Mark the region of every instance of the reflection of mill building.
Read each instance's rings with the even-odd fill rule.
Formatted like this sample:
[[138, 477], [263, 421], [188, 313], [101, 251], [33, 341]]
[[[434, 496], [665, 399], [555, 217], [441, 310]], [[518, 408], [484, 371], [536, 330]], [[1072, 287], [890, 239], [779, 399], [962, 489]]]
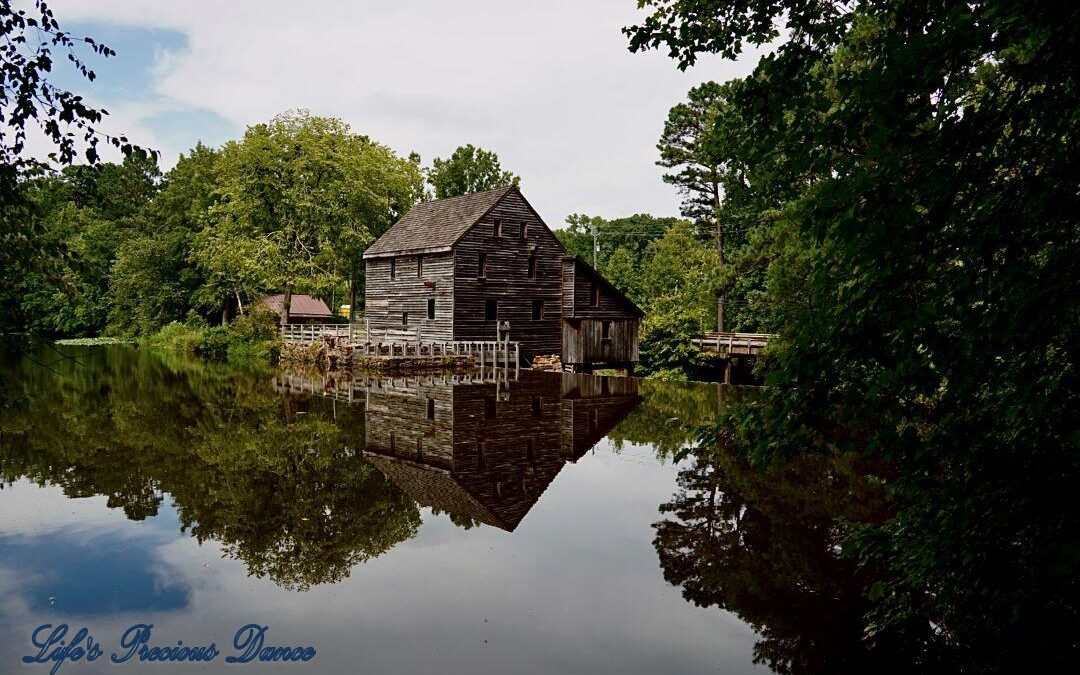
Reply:
[[370, 381], [365, 383], [367, 456], [379, 469], [421, 504], [512, 532], [566, 463], [577, 461], [640, 403], [634, 379], [590, 377], [568, 374], [522, 373], [521, 380], [479, 383], [437, 377]]

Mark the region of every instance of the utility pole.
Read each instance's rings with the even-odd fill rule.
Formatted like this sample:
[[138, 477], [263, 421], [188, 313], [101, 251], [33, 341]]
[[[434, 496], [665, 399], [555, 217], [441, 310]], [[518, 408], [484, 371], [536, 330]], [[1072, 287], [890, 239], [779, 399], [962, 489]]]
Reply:
[[597, 256], [599, 251], [598, 230], [595, 223], [590, 225], [590, 230], [593, 240], [593, 257], [592, 264], [595, 269], [597, 266]]

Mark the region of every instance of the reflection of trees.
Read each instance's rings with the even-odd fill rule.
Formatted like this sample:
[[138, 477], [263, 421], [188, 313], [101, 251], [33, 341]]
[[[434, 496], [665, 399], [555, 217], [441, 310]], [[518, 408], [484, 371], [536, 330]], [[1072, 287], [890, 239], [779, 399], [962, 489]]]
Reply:
[[865, 639], [867, 598], [873, 579], [870, 569], [859, 569], [839, 552], [840, 522], [873, 522], [884, 516], [886, 505], [881, 485], [861, 477], [855, 459], [806, 455], [763, 471], [753, 468], [741, 453], [728, 447], [714, 452], [697, 454], [679, 474], [678, 493], [659, 509], [667, 518], [655, 525], [655, 544], [666, 580], [683, 588], [684, 597], [697, 605], [727, 609], [752, 625], [761, 637], [755, 648], [755, 660], [783, 673], [881, 672], [902, 669], [901, 651], [906, 655], [909, 670], [912, 657], [910, 635], [892, 634]]
[[702, 383], [682, 383], [651, 379], [638, 380], [638, 389], [643, 401], [607, 435], [617, 446], [624, 442], [652, 445], [659, 458], [679, 456], [680, 452], [694, 443], [703, 427], [714, 423], [717, 415], [725, 406], [754, 392], [754, 388]]
[[217, 366], [164, 360], [138, 350], [81, 350], [80, 364], [56, 363], [51, 370], [36, 368], [8, 372], [4, 379], [17, 390], [7, 392], [8, 404], [1, 412], [0, 474], [7, 483], [21, 478], [61, 486], [68, 496], [106, 495], [110, 506], [123, 508], [128, 517], [137, 520], [156, 514], [164, 492], [171, 495], [184, 530], [189, 530], [200, 540], [220, 540], [228, 555], [243, 560], [252, 574], [266, 577], [295, 589], [342, 579], [356, 563], [375, 557], [416, 533], [420, 521], [417, 506], [359, 456], [356, 446], [363, 437], [363, 411], [325, 400], [294, 401], [275, 393], [265, 377], [254, 377]]

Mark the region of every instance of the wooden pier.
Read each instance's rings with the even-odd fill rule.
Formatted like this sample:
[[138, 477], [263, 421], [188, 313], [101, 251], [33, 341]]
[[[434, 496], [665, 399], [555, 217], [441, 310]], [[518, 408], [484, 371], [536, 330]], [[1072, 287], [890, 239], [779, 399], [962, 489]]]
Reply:
[[282, 325], [281, 332], [283, 342], [294, 344], [307, 344], [329, 338], [334, 339], [338, 344], [352, 349], [354, 356], [374, 357], [388, 359], [407, 359], [469, 356], [480, 366], [496, 366], [517, 370], [520, 366], [520, 342], [507, 340], [457, 340], [433, 339], [425, 337], [420, 328], [406, 330], [372, 329], [363, 324], [354, 323], [349, 324], [306, 324]]

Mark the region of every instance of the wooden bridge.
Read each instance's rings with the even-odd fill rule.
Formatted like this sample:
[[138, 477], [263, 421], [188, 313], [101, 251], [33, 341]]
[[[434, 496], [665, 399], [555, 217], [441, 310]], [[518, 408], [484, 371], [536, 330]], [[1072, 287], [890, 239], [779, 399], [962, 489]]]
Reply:
[[726, 356], [757, 356], [767, 345], [770, 339], [776, 336], [771, 334], [719, 332], [705, 333], [701, 338], [692, 339], [692, 343], [704, 351], [716, 352]]
[[771, 334], [719, 332], [705, 333], [701, 338], [692, 339], [692, 343], [703, 351], [718, 353], [724, 360], [724, 383], [730, 384], [732, 377], [733, 359], [738, 358], [756, 358], [767, 345], [770, 339], [776, 336]]
[[420, 327], [413, 329], [371, 329], [361, 323], [344, 324], [289, 324], [281, 326], [282, 340], [287, 343], [306, 344], [332, 338], [352, 349], [354, 355], [385, 358], [409, 358], [470, 356], [481, 366], [489, 365], [517, 369], [520, 364], [520, 343], [506, 339], [483, 341], [472, 340], [458, 341], [424, 337]]

